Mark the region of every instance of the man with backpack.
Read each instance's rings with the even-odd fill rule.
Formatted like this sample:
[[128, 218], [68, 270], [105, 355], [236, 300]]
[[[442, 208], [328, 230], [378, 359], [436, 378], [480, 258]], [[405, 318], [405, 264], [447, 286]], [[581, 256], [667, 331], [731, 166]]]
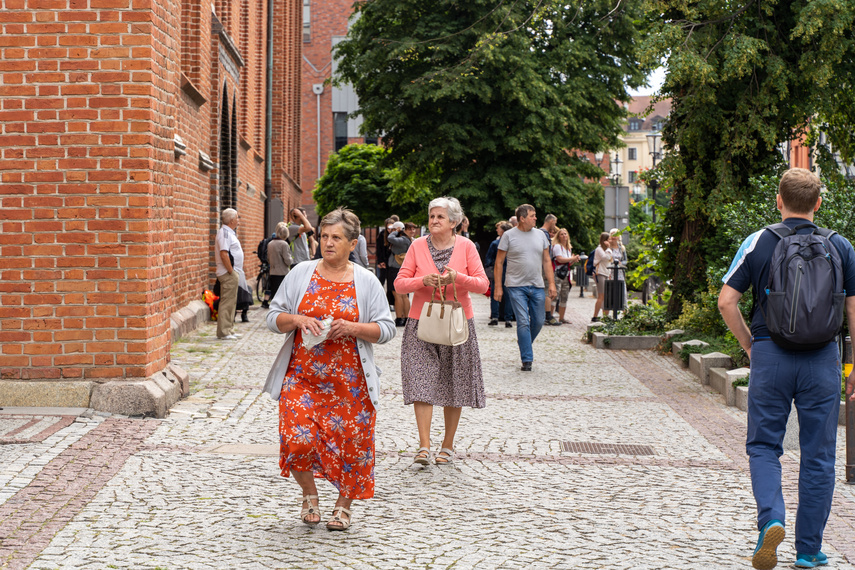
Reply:
[[[808, 170], [794, 168], [782, 175], [776, 200], [783, 222], [758, 231], [744, 240], [723, 280], [718, 306], [725, 322], [751, 360], [748, 402], [747, 452], [760, 532], [752, 561], [756, 570], [771, 569], [777, 565], [777, 547], [785, 537], [785, 508], [781, 484], [782, 444], [792, 403], [797, 407], [800, 429], [799, 501], [795, 526], [796, 568], [811, 568], [827, 564], [827, 557], [820, 551], [823, 533], [830, 511], [834, 489], [837, 426], [840, 401], [841, 361], [836, 338], [841, 329], [844, 304], [850, 331], [855, 331], [855, 251], [844, 237], [813, 225], [814, 212], [821, 206], [820, 179]], [[739, 298], [751, 287], [754, 293], [750, 331], [738, 307]], [[855, 399], [855, 373], [847, 379], [847, 394]]]

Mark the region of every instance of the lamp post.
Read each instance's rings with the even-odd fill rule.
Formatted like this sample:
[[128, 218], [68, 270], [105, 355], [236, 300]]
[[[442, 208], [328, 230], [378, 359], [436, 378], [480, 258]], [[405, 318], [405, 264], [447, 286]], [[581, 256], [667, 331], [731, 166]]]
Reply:
[[611, 164], [610, 173], [610, 180], [613, 186], [617, 187], [620, 185], [621, 177], [621, 165], [623, 162], [620, 158], [619, 153], [615, 152], [614, 158]]
[[[651, 155], [653, 164], [652, 169], [655, 169], [658, 160], [661, 160], [662, 156], [661, 147], [661, 135], [657, 129], [646, 135], [648, 139], [649, 153]], [[654, 179], [650, 179], [649, 186], [652, 192], [653, 204], [652, 219], [655, 224], [656, 221], [656, 191], [658, 187], [658, 182]]]

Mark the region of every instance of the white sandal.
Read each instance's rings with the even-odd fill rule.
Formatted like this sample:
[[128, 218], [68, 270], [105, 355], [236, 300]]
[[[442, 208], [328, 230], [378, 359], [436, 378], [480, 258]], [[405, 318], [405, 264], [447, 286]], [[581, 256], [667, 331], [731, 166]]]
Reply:
[[441, 448], [441, 449], [436, 456], [434, 461], [436, 465], [440, 466], [445, 465], [449, 465], [453, 463], [454, 457], [454, 453], [453, 449], [445, 448]]
[[423, 465], [429, 465], [430, 461], [430, 449], [426, 447], [420, 447], [417, 451], [417, 453], [413, 462], [414, 464]]
[[[337, 506], [332, 510], [333, 518], [326, 523], [327, 529], [331, 531], [342, 531], [346, 530], [350, 527], [352, 518], [350, 510], [342, 506]], [[341, 517], [342, 512], [348, 516], [347, 521]], [[340, 524], [333, 524], [338, 523]]]
[[[301, 508], [300, 517], [303, 523], [309, 526], [314, 526], [320, 523], [320, 510], [318, 506], [312, 504], [311, 500], [317, 500], [319, 499], [318, 495], [307, 495], [303, 497], [303, 501], [309, 505], [307, 508]], [[310, 521], [306, 518], [311, 515], [318, 515], [318, 521]]]

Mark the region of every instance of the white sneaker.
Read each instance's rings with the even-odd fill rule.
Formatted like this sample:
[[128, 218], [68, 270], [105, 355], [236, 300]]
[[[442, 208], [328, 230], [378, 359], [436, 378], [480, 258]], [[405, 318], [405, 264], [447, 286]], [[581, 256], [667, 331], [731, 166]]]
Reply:
[[238, 338], [239, 337], [234, 334], [229, 334], [229, 335], [222, 337], [218, 340], [237, 340]]

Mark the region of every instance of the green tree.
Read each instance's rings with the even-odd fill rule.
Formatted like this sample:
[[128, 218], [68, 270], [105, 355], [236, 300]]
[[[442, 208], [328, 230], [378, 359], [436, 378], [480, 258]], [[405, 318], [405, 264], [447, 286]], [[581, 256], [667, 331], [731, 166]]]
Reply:
[[364, 144], [352, 144], [346, 146], [330, 157], [323, 175], [318, 179], [313, 194], [318, 214], [322, 216], [338, 207], [346, 207], [353, 211], [365, 226], [382, 226], [389, 215], [395, 213], [404, 220], [422, 223], [427, 219], [427, 206], [432, 196], [429, 187], [433, 179], [422, 177], [403, 177], [398, 169], [385, 165], [383, 159], [389, 154], [388, 150], [376, 145]]
[[587, 182], [598, 179], [603, 172], [571, 149], [601, 152], [618, 146], [625, 109], [615, 102], [628, 100], [627, 87], [638, 87], [646, 77], [634, 54], [639, 41], [640, 4], [635, 2], [531, 0], [500, 1], [486, 0], [368, 0], [355, 3], [356, 15], [346, 41], [337, 44], [338, 81], [351, 83], [358, 94], [364, 132], [381, 132], [395, 162], [405, 175], [439, 172], [436, 193], [458, 197], [475, 227], [491, 227], [494, 221], [508, 218], [520, 203], [534, 204], [541, 214], [555, 213], [577, 243], [591, 247], [603, 221], [603, 193], [599, 184]]
[[846, 107], [845, 101], [833, 101], [845, 86], [852, 87], [854, 4], [851, 0], [755, 1], [736, 3], [725, 0], [700, 0], [689, 3], [679, 0], [648, 0], [647, 5], [651, 28], [643, 52], [648, 62], [664, 60], [667, 70], [662, 96], [672, 98], [672, 111], [663, 133], [663, 143], [673, 151], [661, 164], [663, 183], [672, 189], [672, 205], [663, 221], [664, 267], [659, 269], [672, 276], [673, 294], [668, 312], [678, 313], [684, 299], [692, 299], [698, 291], [705, 290], [708, 259], [719, 241], [717, 227], [727, 205], [748, 197], [753, 176], [777, 174], [784, 163], [778, 145], [804, 132], [810, 119], [818, 113], [840, 120]]

